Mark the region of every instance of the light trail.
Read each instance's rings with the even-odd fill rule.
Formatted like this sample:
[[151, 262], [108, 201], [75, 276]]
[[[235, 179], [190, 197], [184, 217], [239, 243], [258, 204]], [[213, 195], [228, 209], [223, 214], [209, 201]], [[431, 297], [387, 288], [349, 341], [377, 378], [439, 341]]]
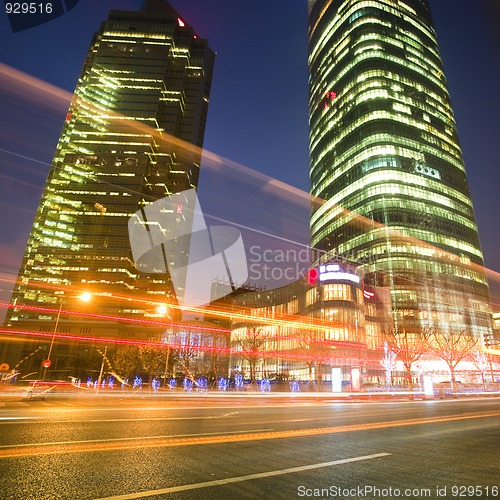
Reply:
[[[207, 327], [199, 325], [188, 325], [180, 323], [162, 322], [132, 318], [94, 314], [75, 311], [61, 310], [61, 314], [94, 318], [115, 321], [127, 322], [175, 328], [205, 331], [224, 334], [231, 336], [232, 330], [228, 329]], [[345, 347], [357, 349], [368, 349], [367, 345], [356, 342], [329, 340], [321, 340], [309, 337], [301, 337], [245, 331], [240, 333], [246, 335], [255, 335], [270, 340], [280, 340], [301, 342], [328, 347]], [[185, 349], [190, 348], [198, 348], [202, 350], [212, 350], [218, 352], [225, 352], [225, 348], [215, 347], [199, 347], [189, 344], [178, 345], [165, 342], [124, 341], [112, 341], [116, 343], [124, 343], [130, 345], [159, 346]], [[261, 354], [268, 353], [273, 359], [294, 356], [296, 357], [291, 359], [302, 359], [300, 354], [292, 355], [269, 351], [253, 351], [233, 349], [230, 353]], [[14, 308], [58, 314], [59, 310], [34, 306], [18, 305], [0, 302], [0, 307]], [[93, 337], [67, 336], [56, 334], [54, 338], [102, 342], [103, 338]], [[331, 356], [313, 354], [305, 355], [305, 359], [331, 360]], [[10, 330], [0, 330], [0, 333], [12, 333], [19, 335], [20, 331]], [[500, 351], [482, 349], [492, 355], [499, 355]], [[370, 350], [377, 351], [383, 350], [382, 345]], [[324, 329], [328, 332], [334, 329], [334, 325]], [[255, 320], [266, 319], [261, 317], [250, 316]], [[39, 332], [26, 332], [26, 335], [35, 335]], [[53, 336], [45, 333], [38, 335]]]
[[[257, 322], [274, 326], [282, 326], [306, 329], [318, 329], [328, 331], [335, 327], [339, 327], [349, 329], [355, 331], [355, 325], [343, 322], [333, 321], [328, 323], [313, 319], [305, 318], [299, 321], [293, 320], [279, 319], [253, 315], [237, 312], [231, 309], [225, 310], [183, 306], [173, 303], [165, 301], [153, 301], [150, 299], [139, 298], [125, 295], [119, 295], [102, 292], [91, 292], [92, 294], [100, 297], [142, 303], [152, 306], [166, 306], [184, 312], [193, 312], [209, 316], [222, 317], [231, 320], [235, 318], [247, 320], [253, 323]], [[0, 281], [8, 282], [25, 286], [30, 286], [74, 293], [88, 292], [88, 289], [80, 289], [68, 287], [55, 287], [51, 285], [47, 285], [35, 283], [25, 283], [14, 280], [4, 279], [0, 278]], [[21, 308], [26, 307], [16, 304], [0, 303], [1, 307]], [[43, 309], [43, 310], [57, 313], [59, 310]], [[244, 307], [238, 307], [238, 310], [244, 310]], [[158, 324], [164, 324], [160, 322], [155, 322]], [[25, 306], [28, 307], [37, 307], [35, 306]]]
[[500, 349], [493, 349], [485, 348], [484, 351], [485, 352], [489, 354], [496, 355], [500, 356]]
[[362, 431], [449, 422], [483, 418], [500, 417], [500, 412], [481, 412], [481, 413], [401, 420], [349, 425], [342, 426], [267, 432], [238, 434], [234, 435], [225, 434], [217, 436], [157, 439], [149, 439], [139, 438], [121, 442], [57, 445], [34, 446], [0, 450], [0, 459], [80, 453], [88, 453], [146, 449], [201, 445], [223, 444], [300, 437], [321, 436], [331, 434]]
[[[0, 445], [0, 449], [24, 448], [28, 447], [39, 446], [79, 444], [119, 441], [126, 441], [131, 439], [128, 437], [121, 438], [117, 438], [97, 439], [72, 441], [47, 442], [7, 445]], [[175, 438], [188, 437], [201, 436], [220, 435], [220, 432], [201, 432], [203, 433], [188, 434], [170, 435], [144, 436], [139, 439], [149, 440], [163, 438]], [[233, 431], [226, 431], [226, 434], [230, 434], [257, 432], [273, 431], [275, 429], [269, 428], [264, 428], [260, 429], [253, 429]]]
[[[53, 337], [62, 340], [92, 342], [127, 345], [143, 346], [179, 349], [188, 349], [203, 352], [214, 352], [224, 354], [257, 355], [274, 359], [286, 359], [308, 361], [314, 360], [321, 362], [331, 361], [334, 354], [326, 355], [291, 353], [279, 351], [242, 350], [222, 347], [203, 346], [188, 344], [177, 344], [156, 342], [125, 340], [121, 339], [97, 337], [90, 337], [70, 335], [28, 331], [10, 330], [0, 329], [0, 333], [6, 333], [31, 337]], [[351, 356], [351, 359], [359, 361], [361, 360]]]
[[[161, 145], [167, 144], [186, 154], [195, 154], [204, 158], [203, 168], [219, 171], [222, 166], [233, 175], [243, 176], [254, 182], [257, 180], [263, 183], [262, 190], [285, 199], [293, 200], [298, 198], [322, 206], [326, 201], [260, 172], [251, 169], [243, 165], [206, 150], [135, 120], [108, 109], [104, 111], [101, 106], [83, 99], [58, 87], [4, 64], [0, 62], [0, 78], [2, 82], [3, 90], [15, 96], [21, 96], [37, 103], [43, 102], [46, 106], [61, 110], [67, 110], [69, 106], [80, 106], [100, 117], [113, 120], [119, 120], [122, 127], [126, 127], [137, 134], [141, 134]], [[445, 257], [449, 260], [456, 261], [460, 258], [452, 253], [410, 236], [356, 213], [341, 208], [343, 216], [363, 226], [373, 229], [382, 229], [387, 230], [396, 238], [415, 243], [437, 252], [438, 256]], [[470, 268], [477, 268], [497, 276], [500, 274], [473, 263], [469, 263]], [[332, 206], [328, 210], [338, 210], [339, 206]], [[14, 152], [8, 152], [12, 154], [19, 154]], [[277, 236], [266, 233], [270, 236]]]
[[[72, 311], [61, 309], [60, 314], [89, 317], [99, 319], [136, 323], [156, 326], [173, 327], [195, 330], [208, 331], [220, 333], [231, 334], [232, 330], [228, 329], [207, 327], [199, 325], [188, 325], [181, 323], [165, 322], [115, 316], [101, 315], [76, 311]], [[365, 344], [355, 342], [331, 340], [321, 340], [308, 337], [300, 337], [254, 332], [241, 332], [242, 334], [251, 335], [255, 334], [273, 340], [306, 341], [312, 344], [321, 344], [335, 346], [342, 346], [358, 348], [366, 348]], [[7, 303], [0, 302], [0, 307], [28, 310], [42, 312], [49, 312], [55, 314], [59, 314], [58, 309]], [[307, 328], [309, 330], [315, 330], [320, 329], [329, 332], [337, 326], [334, 321], [330, 326], [320, 327], [306, 323], [288, 321], [286, 326], [293, 326], [299, 328]], [[269, 324], [270, 319], [261, 317], [252, 316], [248, 316], [253, 322], [262, 320]], [[232, 318], [232, 313], [225, 313], [228, 319]], [[158, 305], [164, 305], [164, 303], [152, 303]], [[119, 298], [123, 299], [124, 297], [112, 296], [115, 298]], [[354, 330], [353, 326], [349, 325], [350, 329]], [[200, 313], [205, 310], [199, 309]], [[273, 326], [284, 326], [280, 324]]]
[[[321, 352], [304, 354], [265, 350], [255, 350], [232, 348], [192, 345], [194, 344], [173, 344], [169, 342], [153, 342], [68, 335], [27, 331], [9, 330], [0, 330], [0, 333], [19, 335], [24, 335], [29, 337], [36, 336], [49, 339], [53, 337], [65, 341], [79, 341], [166, 348], [195, 350], [201, 352], [214, 352], [227, 355], [250, 356], [260, 356], [274, 360], [278, 359], [285, 360], [327, 362], [345, 357], [339, 353], [336, 357], [334, 352], [324, 352], [328, 347], [333, 349], [345, 347], [370, 352], [382, 351], [384, 347], [380, 346], [369, 350], [367, 345], [354, 342], [329, 340], [322, 340], [306, 337], [297, 337], [246, 331], [240, 333], [248, 335], [256, 335], [271, 341], [278, 340], [302, 342], [307, 342], [309, 346], [300, 346], [306, 350], [311, 345], [323, 346], [325, 350]], [[231, 336], [232, 330], [191, 325], [186, 325], [181, 323], [161, 322], [95, 314], [62, 310], [60, 313], [102, 319], [185, 329], [207, 331], [213, 333], [222, 333]], [[0, 307], [7, 307], [47, 312], [58, 314], [58, 310], [33, 306], [15, 305], [7, 303], [0, 303]], [[350, 353], [349, 357], [352, 361], [363, 362], [370, 359], [369, 356], [360, 357], [356, 354]], [[500, 355], [500, 350], [482, 349], [487, 353], [495, 356]], [[25, 340], [18, 337], [3, 337], [14, 341]]]
[[[230, 175], [243, 176], [248, 182], [263, 181], [262, 191], [290, 200], [298, 198], [304, 201], [311, 201], [318, 206], [324, 204], [325, 200], [316, 198], [305, 192], [237, 163], [210, 152], [155, 129], [136, 120], [131, 119], [110, 110], [104, 110], [99, 106], [75, 96], [70, 93], [20, 71], [0, 63], [0, 74], [5, 90], [14, 95], [20, 95], [36, 102], [42, 97], [45, 104], [59, 109], [67, 109], [70, 102], [92, 111], [98, 116], [117, 121], [137, 134], [142, 134], [163, 145], [169, 144], [186, 153], [203, 155], [204, 167], [219, 171], [221, 166], [230, 171]], [[333, 328], [342, 328], [349, 332], [355, 332], [355, 326], [349, 323], [335, 322], [328, 323], [311, 319], [298, 321], [276, 316], [272, 318], [257, 316], [230, 310], [225, 310], [183, 307], [176, 304], [168, 303], [170, 308], [212, 316], [253, 322], [257, 321], [267, 325], [309, 330], [313, 329], [328, 332]], [[354, 223], [374, 231], [383, 230], [389, 233], [390, 238], [394, 237], [433, 251], [433, 259], [444, 262], [459, 263], [459, 256], [441, 249], [360, 215], [343, 209], [342, 216], [346, 218], [346, 223]], [[365, 348], [364, 344], [354, 342], [326, 341], [274, 335], [267, 338], [287, 340], [305, 340], [309, 342]], [[127, 321], [155, 325], [179, 326], [178, 324], [158, 322], [131, 318], [109, 317], [96, 315], [91, 317], [121, 321]], [[151, 305], [164, 305], [166, 302], [156, 302], [124, 296], [119, 296], [98, 292], [101, 296], [147, 303]], [[500, 274], [473, 263], [468, 263], [469, 269], [479, 269], [498, 280]], [[4, 280], [26, 287], [38, 285], [30, 283], [19, 283], [12, 280]], [[429, 301], [444, 304], [447, 303], [433, 298], [423, 297]], [[418, 284], [415, 278], [407, 277], [408, 282]], [[78, 314], [80, 313], [63, 311], [63, 314]], [[337, 210], [338, 206], [332, 206], [327, 210]], [[271, 237], [281, 237], [268, 233], [263, 233]], [[10, 154], [19, 155], [10, 150]], [[207, 327], [195, 327], [200, 330]], [[461, 308], [469, 308], [462, 304]]]
[[[143, 324], [170, 327], [177, 327], [186, 328], [186, 324], [167, 322], [162, 322], [132, 318], [96, 314], [77, 311], [72, 311], [61, 309], [61, 314], [65, 314], [79, 316], [116, 321], [120, 321]], [[59, 309], [54, 309], [35, 306], [20, 305], [0, 302], [0, 307], [28, 310], [43, 312], [59, 313]], [[217, 328], [207, 327], [199, 325], [192, 329], [222, 333], [230, 333], [231, 330]]]

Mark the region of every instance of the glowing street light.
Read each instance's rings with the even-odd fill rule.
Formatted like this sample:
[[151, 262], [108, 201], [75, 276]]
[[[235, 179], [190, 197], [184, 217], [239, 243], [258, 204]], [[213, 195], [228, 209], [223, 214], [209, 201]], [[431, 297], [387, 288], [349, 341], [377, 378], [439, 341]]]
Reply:
[[157, 308], [157, 312], [163, 315], [165, 315], [167, 313], [168, 309], [166, 305], [161, 305]]
[[92, 295], [88, 292], [83, 292], [78, 298], [84, 302], [88, 302], [92, 299]]

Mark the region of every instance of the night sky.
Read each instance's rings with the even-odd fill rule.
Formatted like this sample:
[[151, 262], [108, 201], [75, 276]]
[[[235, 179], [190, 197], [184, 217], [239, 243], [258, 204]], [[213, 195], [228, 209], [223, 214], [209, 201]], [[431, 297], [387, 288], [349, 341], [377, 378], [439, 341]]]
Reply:
[[[201, 37], [207, 38], [212, 49], [217, 53], [205, 140], [205, 149], [308, 192], [307, 43], [307, 0], [170, 0], [172, 4]], [[499, 59], [493, 31], [489, 27], [481, 2], [460, 0], [430, 0], [456, 118], [487, 267], [500, 272], [500, 240], [498, 217], [500, 138]], [[3, 214], [0, 235], [0, 274], [16, 274], [67, 109], [64, 105], [36, 101], [36, 96], [18, 96], [14, 100], [0, 88], [0, 148], [11, 152], [0, 151], [0, 208]], [[13, 34], [4, 13], [0, 13], [0, 32], [1, 62], [70, 92], [74, 90], [92, 35], [107, 16], [109, 9], [139, 10], [142, 0], [81, 0], [74, 9], [60, 18], [44, 25]], [[33, 158], [39, 162], [12, 156], [12, 152]]]

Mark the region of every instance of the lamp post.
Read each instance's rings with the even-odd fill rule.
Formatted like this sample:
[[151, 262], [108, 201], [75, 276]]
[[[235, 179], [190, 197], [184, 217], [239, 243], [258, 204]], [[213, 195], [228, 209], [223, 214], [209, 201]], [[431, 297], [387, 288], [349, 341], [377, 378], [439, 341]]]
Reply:
[[96, 392], [98, 392], [100, 388], [102, 377], [103, 370], [107, 352], [107, 346], [106, 344], [104, 354], [102, 355], [103, 357], [99, 375], [96, 390]]
[[167, 373], [168, 369], [168, 365], [170, 353], [170, 344], [172, 332], [169, 332], [168, 337], [168, 341], [167, 354], [165, 366], [164, 379], [164, 390], [166, 387]]
[[[50, 362], [50, 358], [57, 330], [62, 309], [64, 302], [64, 298], [62, 298], [60, 302], [60, 306], [59, 307], [55, 325], [53, 332], [51, 341], [48, 354], [46, 361]], [[81, 301], [85, 302], [89, 302], [92, 297], [89, 292], [85, 292], [78, 296]], [[46, 367], [45, 365], [42, 380], [43, 382], [45, 379], [46, 373], [50, 363]]]
[[[168, 365], [170, 354], [170, 344], [172, 332], [170, 331], [169, 330], [168, 339], [168, 343], [166, 361], [165, 365], [164, 378], [164, 389], [166, 389], [166, 383], [167, 377]], [[166, 305], [162, 305], [157, 308], [157, 312], [163, 315], [166, 315], [171, 321], [171, 318], [169, 314], [167, 314], [168, 308]]]

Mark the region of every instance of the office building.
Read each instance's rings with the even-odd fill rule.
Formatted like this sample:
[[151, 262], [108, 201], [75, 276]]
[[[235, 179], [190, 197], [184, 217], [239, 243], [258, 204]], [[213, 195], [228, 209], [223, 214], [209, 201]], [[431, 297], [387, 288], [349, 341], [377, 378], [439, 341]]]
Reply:
[[323, 202], [314, 205], [311, 220], [312, 245], [329, 259], [345, 259], [358, 263], [367, 284], [390, 287], [395, 330], [408, 329], [417, 332], [430, 328], [444, 334], [465, 331], [488, 342], [492, 333], [488, 286], [483, 268], [484, 263], [455, 122], [429, 6], [427, 0], [309, 0], [309, 60], [310, 178], [312, 195]]
[[232, 300], [234, 309], [237, 314], [233, 320], [231, 337], [233, 349], [230, 366], [230, 374], [234, 376], [239, 373], [247, 380], [261, 380], [267, 378], [277, 380], [298, 380], [318, 384], [332, 381], [332, 368], [339, 369], [345, 382], [349, 382], [351, 369], [363, 367], [363, 376], [367, 379], [380, 376], [381, 370], [380, 359], [383, 348], [382, 333], [392, 326], [389, 290], [382, 287], [364, 287], [362, 274], [356, 267], [346, 264], [330, 263], [311, 268], [306, 276], [288, 285], [270, 290], [251, 291], [234, 296]]
[[[49, 332], [54, 329], [57, 308], [62, 307], [58, 332], [80, 335], [123, 335], [124, 323], [108, 321], [100, 331], [96, 318], [79, 319], [66, 315], [64, 310], [80, 310], [74, 295], [84, 290], [97, 295], [92, 301], [91, 313], [95, 314], [143, 319], [169, 319], [154, 306], [127, 300], [129, 296], [145, 297], [155, 301], [176, 301], [168, 274], [145, 274], [138, 271], [132, 258], [128, 230], [129, 217], [147, 205], [170, 194], [197, 187], [214, 60], [214, 54], [208, 44], [166, 0], [145, 0], [139, 12], [113, 10], [92, 39], [61, 134], [27, 245], [11, 304], [18, 306], [9, 311], [5, 322], [12, 328]], [[52, 311], [22, 309], [23, 305], [54, 310]]]

